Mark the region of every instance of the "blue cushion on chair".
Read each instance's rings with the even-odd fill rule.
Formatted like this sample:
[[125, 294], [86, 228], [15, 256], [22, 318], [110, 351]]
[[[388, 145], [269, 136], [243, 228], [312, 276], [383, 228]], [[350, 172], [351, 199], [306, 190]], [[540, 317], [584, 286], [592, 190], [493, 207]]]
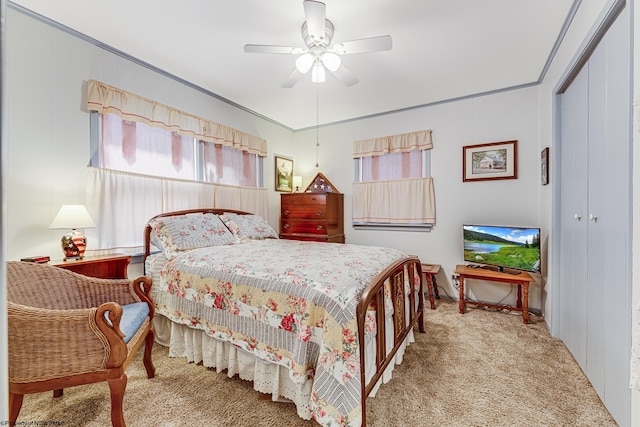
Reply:
[[127, 344], [132, 337], [133, 337], [149, 314], [149, 307], [147, 303], [143, 302], [138, 302], [122, 306], [123, 312], [120, 324], [120, 330], [125, 334], [124, 340]]

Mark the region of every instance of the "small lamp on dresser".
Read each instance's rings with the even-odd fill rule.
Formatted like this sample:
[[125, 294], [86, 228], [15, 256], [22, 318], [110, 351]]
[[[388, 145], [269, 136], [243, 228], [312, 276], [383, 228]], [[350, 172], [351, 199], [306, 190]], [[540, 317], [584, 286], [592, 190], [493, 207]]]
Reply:
[[48, 228], [53, 229], [71, 229], [71, 232], [62, 236], [61, 245], [66, 259], [82, 259], [86, 248], [86, 237], [83, 233], [78, 231], [77, 229], [93, 228], [95, 225], [84, 205], [63, 205]]
[[302, 176], [293, 176], [293, 182], [294, 192], [299, 192], [299, 189], [302, 185]]

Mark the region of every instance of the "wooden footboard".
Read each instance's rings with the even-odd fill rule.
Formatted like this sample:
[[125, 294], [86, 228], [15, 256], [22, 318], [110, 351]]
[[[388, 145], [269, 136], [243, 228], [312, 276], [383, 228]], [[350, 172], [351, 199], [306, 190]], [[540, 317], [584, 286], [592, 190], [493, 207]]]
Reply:
[[[356, 313], [357, 317], [360, 354], [362, 401], [362, 427], [366, 426], [366, 400], [388, 365], [393, 361], [395, 355], [408, 334], [417, 323], [420, 332], [425, 332], [424, 325], [424, 301], [421, 264], [417, 257], [410, 257], [393, 263], [379, 274], [364, 291], [358, 304]], [[376, 371], [369, 383], [366, 382], [365, 363], [365, 324], [368, 308], [373, 304], [376, 308], [376, 323], [377, 327], [376, 340], [375, 362]], [[394, 333], [393, 349], [387, 354], [386, 350], [385, 297], [385, 283], [389, 279], [391, 288], [390, 297], [394, 310], [392, 318]], [[411, 287], [409, 295], [409, 307], [406, 306], [405, 293], [405, 282], [406, 278]], [[416, 309], [416, 295], [414, 283], [417, 279], [419, 283], [418, 304]], [[409, 314], [408, 323], [406, 319], [407, 310]]]

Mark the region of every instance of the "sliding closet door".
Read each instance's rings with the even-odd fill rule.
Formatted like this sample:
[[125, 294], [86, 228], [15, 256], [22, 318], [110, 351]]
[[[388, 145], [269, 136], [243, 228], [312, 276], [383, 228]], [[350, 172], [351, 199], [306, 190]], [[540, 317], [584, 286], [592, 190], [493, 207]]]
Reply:
[[562, 201], [558, 211], [560, 232], [559, 319], [558, 336], [563, 340], [578, 362], [607, 408], [622, 427], [630, 425], [631, 395], [629, 387], [629, 369], [631, 338], [631, 126], [630, 20], [627, 6], [601, 40], [580, 72], [560, 98], [560, 195]]
[[[600, 119], [589, 123], [598, 123], [595, 129], [590, 128], [589, 176], [589, 285], [594, 293], [592, 309], [601, 312], [601, 323], [588, 325], [598, 343], [597, 357], [604, 365], [597, 365], [603, 380], [604, 403], [621, 426], [629, 425], [630, 419], [631, 396], [629, 387], [632, 314], [631, 305], [631, 236], [632, 224], [631, 187], [631, 83], [629, 10], [628, 6], [609, 30], [601, 43], [604, 48], [598, 56], [599, 89], [590, 88], [590, 106], [602, 103], [599, 107], [592, 106]], [[597, 94], [595, 100], [591, 100], [593, 92]]]
[[565, 343], [582, 369], [586, 371], [586, 349], [587, 295], [584, 291], [587, 275], [586, 261], [587, 257], [587, 194], [588, 142], [588, 67], [585, 67], [562, 96], [560, 105], [562, 118], [560, 151], [559, 155], [561, 176], [560, 183], [561, 204], [560, 211], [560, 237], [562, 253], [562, 261], [559, 266], [560, 270], [559, 296], [562, 306], [559, 336]]

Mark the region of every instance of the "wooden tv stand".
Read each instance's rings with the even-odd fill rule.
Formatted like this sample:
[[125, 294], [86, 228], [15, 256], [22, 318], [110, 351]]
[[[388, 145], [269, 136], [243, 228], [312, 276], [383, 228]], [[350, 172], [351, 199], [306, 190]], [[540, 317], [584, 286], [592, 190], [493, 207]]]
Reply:
[[[465, 314], [465, 308], [467, 303], [482, 306], [519, 311], [522, 313], [523, 323], [528, 323], [529, 319], [528, 304], [529, 284], [535, 281], [529, 273], [525, 272], [521, 272], [513, 274], [495, 271], [480, 267], [474, 268], [463, 265], [457, 265], [455, 271], [459, 278], [459, 309], [461, 314]], [[493, 304], [473, 301], [465, 299], [464, 288], [464, 283], [465, 279], [472, 279], [515, 284], [518, 285], [517, 303], [515, 307], [508, 305]]]

